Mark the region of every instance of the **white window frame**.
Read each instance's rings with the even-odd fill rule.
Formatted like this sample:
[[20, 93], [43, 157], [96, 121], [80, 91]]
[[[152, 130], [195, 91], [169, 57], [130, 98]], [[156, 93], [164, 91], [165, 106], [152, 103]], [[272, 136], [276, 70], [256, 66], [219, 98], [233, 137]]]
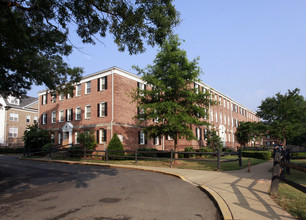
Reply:
[[10, 127], [9, 130], [9, 137], [12, 138], [17, 138], [18, 136], [18, 128], [12, 127]]
[[230, 102], [228, 100], [227, 103], [227, 109], [229, 109]]
[[56, 103], [56, 96], [55, 95], [51, 95], [51, 101], [52, 103]]
[[72, 113], [72, 108], [68, 108], [70, 109], [67, 109], [67, 121], [71, 121], [73, 116]]
[[222, 114], [220, 113], [219, 117], [220, 123], [224, 123], [222, 121]]
[[19, 114], [15, 113], [10, 113], [10, 121], [18, 122], [19, 120]]
[[210, 121], [213, 121], [214, 117], [213, 111], [211, 109], [210, 114]]
[[64, 110], [60, 110], [59, 113], [59, 122], [64, 122]]
[[196, 136], [197, 140], [200, 140], [201, 136], [200, 138], [200, 128], [196, 127]]
[[90, 94], [91, 92], [91, 81], [89, 81], [85, 83], [85, 94]]
[[77, 139], [79, 134], [79, 131], [75, 131], [75, 144], [80, 144]]
[[76, 97], [81, 96], [81, 84], [77, 84], [76, 87]]
[[227, 100], [223, 99], [224, 103], [224, 108], [226, 108], [226, 101]]
[[43, 94], [45, 95], [42, 95], [42, 104], [45, 105], [47, 104], [47, 94]]
[[194, 87], [195, 85], [195, 91], [196, 89], [195, 93], [198, 94], [199, 92], [199, 85], [195, 83]]
[[140, 145], [145, 145], [145, 133], [142, 131], [140, 131], [140, 136], [139, 139], [140, 137], [139, 143], [140, 141]]
[[[86, 105], [85, 108], [85, 119], [90, 119], [91, 117], [91, 105]], [[90, 111], [88, 111], [88, 106], [89, 108]], [[89, 117], [88, 115], [89, 113]]]
[[56, 111], [53, 111], [51, 117], [51, 123], [56, 123]]
[[153, 138], [156, 140], [154, 140], [155, 144], [153, 145], [160, 145], [160, 138], [157, 136]]
[[62, 100], [64, 100], [64, 94], [62, 93], [60, 93], [59, 98], [60, 102]]
[[226, 115], [224, 115], [224, 122], [225, 126], [227, 122], [226, 118]]
[[105, 132], [104, 134], [105, 128], [104, 130], [103, 128], [99, 130], [99, 143], [102, 144], [106, 142], [107, 141], [102, 140], [105, 138], [106, 140], [106, 137], [104, 137]]
[[62, 132], [58, 133], [58, 144], [62, 144], [63, 136], [62, 138], [63, 134], [61, 133]]
[[172, 142], [173, 138], [172, 137], [168, 135], [167, 138], [167, 140], [171, 140]]
[[215, 122], [218, 122], [218, 115], [216, 111], [215, 114], [215, 120], [216, 118]]
[[47, 120], [47, 114], [45, 113], [43, 113], [42, 118], [42, 124], [46, 124]]
[[34, 116], [33, 121], [35, 123], [39, 122], [38, 121], [38, 117], [36, 116]]
[[219, 97], [219, 103], [220, 107], [222, 104], [222, 99], [220, 95]]
[[[81, 120], [81, 107], [79, 106], [75, 108], [75, 120]], [[80, 113], [78, 114], [78, 109], [80, 110]], [[78, 116], [79, 115], [79, 119]]]
[[26, 122], [29, 123], [31, 122], [31, 117], [32, 116], [28, 115], [26, 117]]
[[107, 113], [106, 110], [107, 112], [107, 106], [106, 108], [107, 103], [106, 105], [107, 102], [102, 102], [100, 103], [100, 107], [99, 112], [100, 110], [99, 115], [101, 117], [106, 117]]
[[108, 76], [103, 76], [105, 77], [101, 77], [100, 80], [100, 90], [98, 91], [102, 91], [106, 90], [106, 80], [107, 82], [106, 77]]

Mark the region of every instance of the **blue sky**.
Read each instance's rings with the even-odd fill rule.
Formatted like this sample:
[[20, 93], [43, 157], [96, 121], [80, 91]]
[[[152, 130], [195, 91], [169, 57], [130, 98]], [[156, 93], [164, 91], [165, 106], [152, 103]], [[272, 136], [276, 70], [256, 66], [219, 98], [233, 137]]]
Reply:
[[[181, 14], [181, 23], [175, 30], [180, 39], [185, 40], [180, 48], [187, 50], [187, 55], [190, 60], [196, 57], [200, 57], [199, 66], [204, 70], [200, 77], [202, 81], [237, 101], [243, 105], [253, 110], [257, 109], [263, 99], [273, 96], [278, 92], [284, 93], [289, 89], [300, 88], [302, 95], [306, 98], [306, 0], [189, 0], [177, 0], [173, 3]], [[130, 56], [127, 52], [118, 52], [117, 46], [113, 43], [111, 35], [102, 40], [103, 44], [99, 42], [95, 45], [84, 45], [72, 30], [70, 37], [75, 47], [79, 47], [65, 60], [72, 66], [79, 66], [84, 68], [84, 76], [113, 66], [117, 66], [133, 73], [132, 65], [137, 65], [143, 68], [152, 63], [158, 51], [157, 47], [153, 48], [147, 47], [147, 51], [143, 54]], [[28, 94], [32, 96], [37, 96], [37, 91], [45, 87], [34, 87]]]

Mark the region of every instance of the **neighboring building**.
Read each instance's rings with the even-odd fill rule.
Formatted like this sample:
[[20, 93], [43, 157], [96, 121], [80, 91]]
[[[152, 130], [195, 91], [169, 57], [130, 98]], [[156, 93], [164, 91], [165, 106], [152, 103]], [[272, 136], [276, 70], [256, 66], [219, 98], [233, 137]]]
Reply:
[[277, 139], [270, 136], [271, 135], [267, 135], [263, 137], [263, 146], [274, 146], [276, 144], [280, 144], [280, 140]]
[[[87, 130], [93, 130], [96, 136], [98, 145], [98, 149], [105, 149], [114, 133], [116, 132], [123, 143], [125, 149], [135, 149], [145, 147], [155, 147], [158, 149], [168, 149], [173, 146], [173, 140], [169, 137], [160, 137], [148, 140], [142, 130], [146, 123], [138, 124], [138, 120], [133, 118], [139, 111], [129, 95], [130, 91], [139, 87], [146, 88], [141, 78], [135, 75], [116, 67], [114, 67], [86, 76], [75, 87], [73, 96], [58, 95], [57, 97], [53, 97], [48, 91], [43, 91], [39, 92], [39, 127], [51, 130], [51, 135], [55, 144], [60, 144], [64, 145], [77, 143], [77, 135], [81, 132]], [[225, 95], [201, 82], [193, 85], [199, 89], [205, 89], [211, 92], [213, 99], [220, 102], [220, 105], [212, 106], [208, 109], [209, 117], [207, 120], [216, 128], [226, 147], [237, 147], [234, 135], [239, 121], [259, 121], [254, 112], [241, 105]], [[188, 141], [183, 139], [178, 141], [178, 149], [183, 149], [187, 146], [205, 146], [205, 127], [192, 128], [199, 140]]]
[[25, 130], [28, 125], [32, 125], [34, 122], [38, 122], [38, 99], [33, 97], [25, 97], [20, 99], [9, 96], [6, 99], [0, 96], [0, 146], [11, 147], [23, 147], [24, 144], [22, 138]]

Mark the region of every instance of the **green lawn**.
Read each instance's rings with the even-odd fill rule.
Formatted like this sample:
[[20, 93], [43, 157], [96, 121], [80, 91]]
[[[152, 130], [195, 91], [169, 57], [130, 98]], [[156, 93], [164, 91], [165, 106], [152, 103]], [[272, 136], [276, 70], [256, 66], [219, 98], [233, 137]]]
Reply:
[[[212, 171], [217, 170], [217, 165], [216, 158], [210, 158], [205, 160], [212, 160], [210, 161], [197, 161], [187, 160], [189, 161], [181, 160], [176, 160], [174, 164], [173, 163], [173, 168], [190, 169], [205, 170]], [[170, 167], [170, 159], [160, 159], [156, 160], [150, 159], [143, 160], [139, 158], [137, 165], [143, 166], [164, 167]], [[249, 158], [242, 157], [242, 167], [239, 167], [238, 161], [230, 162], [225, 162], [221, 163], [221, 170], [223, 171], [236, 170], [244, 168], [248, 166]], [[135, 165], [135, 161], [133, 159], [129, 160], [126, 159], [122, 160], [110, 160], [106, 163], [112, 164]], [[106, 162], [97, 158], [91, 159], [68, 159], [75, 161], [86, 161], [104, 163]], [[265, 160], [250, 158], [251, 166], [265, 162]], [[237, 159], [237, 156], [228, 156], [222, 157], [222, 161], [223, 160]]]
[[[279, 186], [279, 191], [277, 196], [273, 197], [278, 204], [284, 209], [288, 212], [295, 217], [299, 219], [306, 219], [306, 194], [284, 183], [280, 183]], [[303, 172], [292, 169], [291, 168], [291, 173], [290, 175], [286, 174], [286, 178], [299, 184], [306, 186], [306, 174]], [[293, 160], [290, 162], [299, 164], [306, 165], [306, 160]]]

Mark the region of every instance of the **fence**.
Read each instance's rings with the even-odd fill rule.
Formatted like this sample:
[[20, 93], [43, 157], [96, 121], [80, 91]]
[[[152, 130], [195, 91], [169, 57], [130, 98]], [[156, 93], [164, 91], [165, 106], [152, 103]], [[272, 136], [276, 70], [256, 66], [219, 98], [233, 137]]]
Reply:
[[295, 153], [304, 152], [306, 151], [292, 152], [289, 150], [285, 150], [287, 151], [278, 151], [274, 152], [274, 159], [273, 172], [271, 185], [270, 192], [273, 195], [278, 193], [278, 188], [280, 180], [281, 181], [305, 193], [306, 193], [306, 187], [303, 186], [285, 178], [286, 174], [290, 175], [290, 169], [293, 169], [298, 170], [305, 173], [306, 172], [306, 168], [302, 166], [296, 164], [290, 163], [290, 159], [305, 159], [305, 157], [291, 157], [292, 153]]
[[[64, 146], [53, 146], [48, 149], [44, 151], [40, 150], [28, 150], [24, 152], [24, 156], [37, 155], [49, 155], [49, 158], [52, 158], [52, 155], [60, 153], [64, 156], [68, 158], [73, 157], [82, 157], [87, 158], [88, 156], [93, 157], [101, 157], [101, 160], [109, 161], [110, 159], [119, 158], [129, 158], [134, 160], [136, 165], [139, 159], [146, 160], [153, 160], [170, 159], [170, 168], [176, 160], [193, 161], [202, 161], [217, 162], [217, 170], [221, 170], [221, 163], [238, 161], [239, 166], [242, 167], [242, 158], [241, 149], [236, 152], [221, 152], [219, 149], [215, 152], [195, 152], [169, 151], [145, 151], [133, 150], [119, 151], [99, 150], [87, 150], [83, 148], [81, 149], [72, 148], [73, 145], [66, 145]], [[237, 159], [227, 159], [221, 158], [228, 155], [238, 155]], [[216, 158], [215, 160], [202, 158], [202, 156], [211, 156]], [[190, 156], [198, 155], [198, 158], [190, 158]], [[182, 158], [178, 155], [184, 155], [184, 157], [188, 156], [188, 158]]]

